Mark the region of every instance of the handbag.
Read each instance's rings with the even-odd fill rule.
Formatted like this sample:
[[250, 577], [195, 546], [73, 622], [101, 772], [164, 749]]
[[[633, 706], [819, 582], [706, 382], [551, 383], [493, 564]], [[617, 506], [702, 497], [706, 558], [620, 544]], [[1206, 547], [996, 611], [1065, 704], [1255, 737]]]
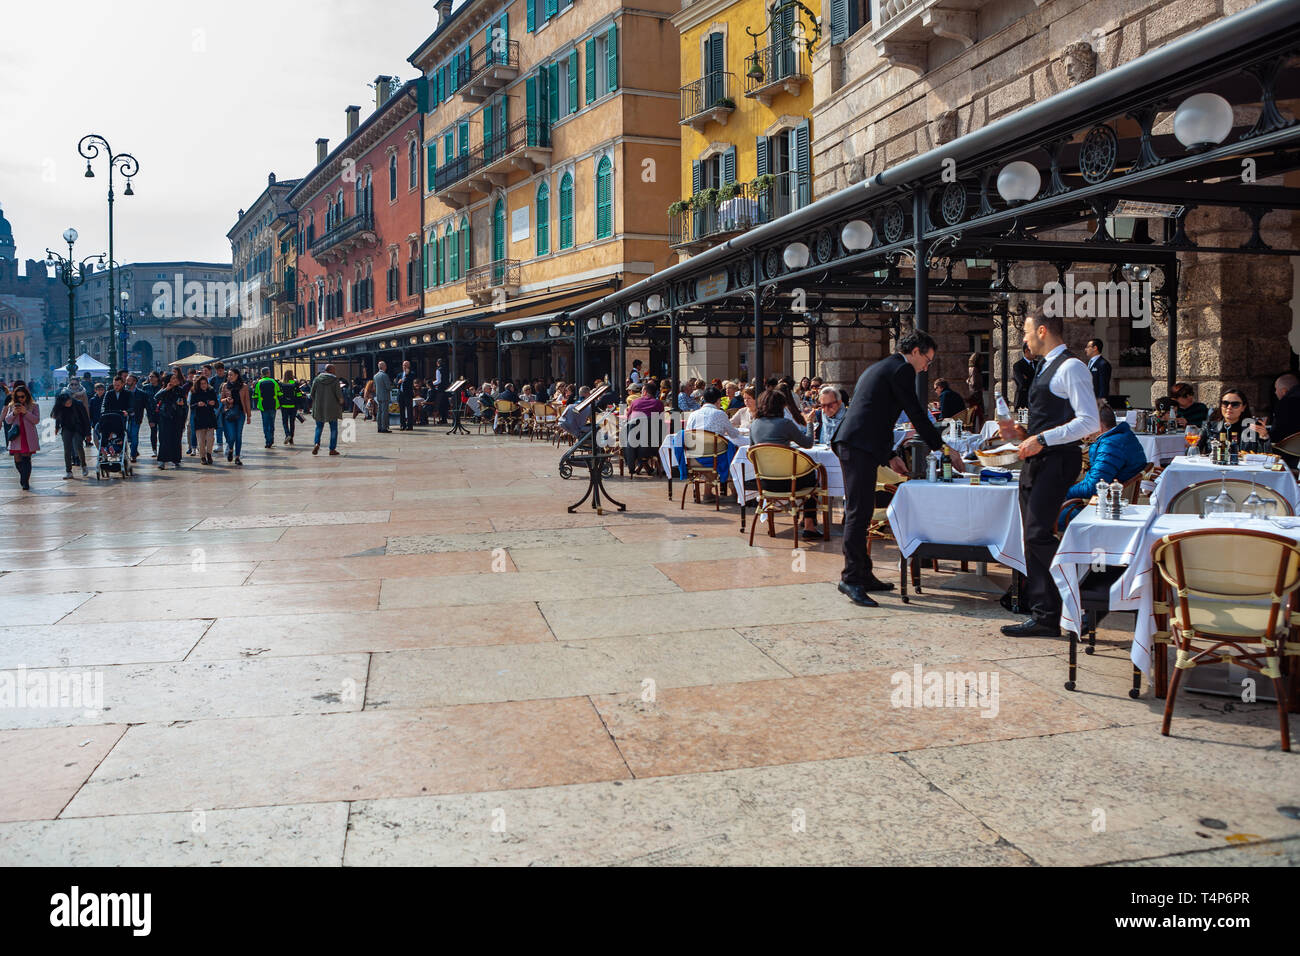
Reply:
[[10, 424], [6, 423], [4, 432], [6, 444], [8, 444], [19, 440], [21, 435], [21, 421]]

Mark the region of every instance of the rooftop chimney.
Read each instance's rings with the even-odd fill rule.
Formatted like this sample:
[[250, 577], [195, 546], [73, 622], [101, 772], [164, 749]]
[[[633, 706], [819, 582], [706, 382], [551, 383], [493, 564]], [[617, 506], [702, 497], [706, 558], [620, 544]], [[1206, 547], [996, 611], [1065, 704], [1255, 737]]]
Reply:
[[317, 154], [317, 164], [323, 163], [328, 155], [328, 146], [329, 142], [328, 138], [319, 138], [316, 140]]
[[276, 175], [274, 172], [270, 172], [268, 176], [268, 185], [273, 187], [276, 183]]
[[436, 7], [439, 16], [438, 25], [440, 27], [446, 23], [450, 16], [452, 4], [452, 0], [437, 0]]
[[358, 127], [360, 107], [355, 105], [347, 107], [345, 111], [347, 119], [347, 135], [350, 136], [355, 133]]
[[385, 75], [376, 76], [375, 82], [376, 98], [376, 109], [381, 109], [391, 97], [393, 92], [393, 83], [394, 77]]

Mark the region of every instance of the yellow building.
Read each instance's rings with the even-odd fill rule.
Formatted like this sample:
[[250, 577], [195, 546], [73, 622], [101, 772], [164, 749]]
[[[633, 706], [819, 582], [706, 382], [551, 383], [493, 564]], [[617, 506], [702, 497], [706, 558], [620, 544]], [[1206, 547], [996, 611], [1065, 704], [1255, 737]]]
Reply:
[[[815, 12], [799, 3], [779, 0], [766, 5], [760, 0], [687, 0], [672, 20], [680, 32], [681, 85], [680, 89], [681, 195], [667, 210], [673, 246], [681, 260], [747, 230], [809, 204], [813, 200], [811, 160], [813, 90], [811, 79], [811, 55], [824, 40]], [[693, 351], [681, 355], [681, 376], [728, 378], [749, 363], [744, 341], [715, 339], [695, 343]], [[797, 376], [807, 372], [806, 345], [772, 340], [766, 346], [765, 368], [792, 369]]]
[[[271, 294], [274, 343], [286, 342], [294, 337], [301, 324], [301, 307], [297, 300], [297, 212], [287, 204], [277, 214], [270, 227], [275, 231], [276, 251], [272, 268]], [[310, 377], [310, 365], [305, 359], [294, 362], [287, 351], [274, 359], [275, 373], [280, 374], [285, 366], [291, 366], [299, 377]]]
[[[628, 7], [615, 0], [511, 0], [470, 0], [453, 12], [440, 3], [441, 23], [409, 60], [424, 73], [429, 89], [424, 120], [424, 317], [440, 321], [459, 343], [454, 374], [480, 379], [499, 373], [503, 378], [574, 377], [573, 327], [563, 322], [563, 312], [647, 276], [673, 261], [663, 210], [680, 193], [676, 92], [678, 37], [670, 19], [677, 0], [653, 0]], [[609, 348], [587, 348], [586, 380], [609, 370], [614, 358]]]

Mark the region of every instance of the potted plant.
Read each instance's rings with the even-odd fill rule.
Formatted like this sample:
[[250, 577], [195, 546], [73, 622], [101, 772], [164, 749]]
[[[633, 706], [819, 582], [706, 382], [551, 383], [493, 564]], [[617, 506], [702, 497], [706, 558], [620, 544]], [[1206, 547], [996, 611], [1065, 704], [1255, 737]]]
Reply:
[[690, 210], [692, 205], [691, 201], [688, 197], [687, 199], [680, 199], [670, 204], [668, 211], [668, 216], [679, 216]]
[[717, 99], [713, 105], [716, 108], [724, 108], [732, 110], [736, 109], [736, 104], [733, 98], [726, 96]]
[[725, 202], [733, 199], [740, 194], [741, 190], [740, 184], [732, 182], [724, 185], [718, 189], [718, 197], [720, 202]]
[[751, 180], [750, 185], [754, 190], [761, 192], [768, 190], [776, 183], [776, 176], [770, 173], [758, 176]]
[[697, 207], [702, 204], [705, 205], [716, 205], [719, 199], [719, 190], [713, 186], [702, 190], [693, 198]]

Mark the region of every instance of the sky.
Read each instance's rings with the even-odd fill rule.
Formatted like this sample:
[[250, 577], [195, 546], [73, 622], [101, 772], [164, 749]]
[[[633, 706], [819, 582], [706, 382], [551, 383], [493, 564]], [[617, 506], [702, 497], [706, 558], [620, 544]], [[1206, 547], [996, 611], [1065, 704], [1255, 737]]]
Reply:
[[95, 179], [84, 178], [86, 164], [76, 146], [88, 132], [103, 135], [115, 151], [133, 154], [141, 167], [126, 198], [117, 179], [114, 242], [118, 262], [183, 260], [231, 262], [227, 234], [241, 208], [248, 208], [266, 187], [268, 172], [282, 180], [301, 177], [315, 165], [315, 139], [328, 136], [332, 149], [345, 135], [345, 106], [360, 105], [362, 121], [374, 108], [373, 78], [382, 73], [412, 80], [418, 73], [406, 60], [437, 25], [434, 0], [119, 0], [69, 0], [58, 5], [7, 4], [0, 8], [0, 206], [13, 227], [19, 260], [44, 258], [46, 246], [59, 249], [67, 226], [78, 229], [77, 258], [107, 251], [107, 164], [103, 156], [92, 161]]

